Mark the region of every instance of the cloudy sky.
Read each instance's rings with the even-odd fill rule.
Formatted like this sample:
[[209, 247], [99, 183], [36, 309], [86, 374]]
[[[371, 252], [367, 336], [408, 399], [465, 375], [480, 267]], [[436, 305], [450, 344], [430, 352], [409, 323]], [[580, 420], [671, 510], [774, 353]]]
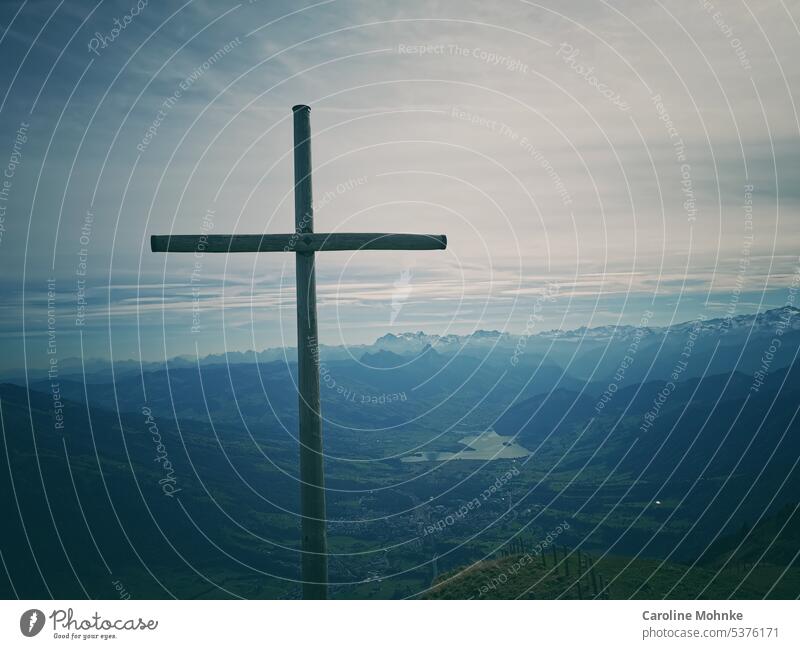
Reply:
[[650, 309], [657, 324], [762, 310], [785, 304], [798, 277], [800, 174], [798, 96], [800, 3], [792, 1], [472, 2], [200, 2], [63, 2], [4, 2], [0, 7], [0, 165], [0, 223], [2, 368], [45, 364], [50, 343], [60, 355], [151, 359], [294, 344], [294, 260], [290, 254], [166, 255], [149, 252], [151, 233], [286, 233], [293, 230], [291, 105], [312, 105], [316, 231], [384, 231], [446, 233], [450, 244], [445, 252], [325, 253], [317, 256], [321, 338], [327, 344], [366, 343], [387, 332], [471, 333], [474, 329], [525, 330], [536, 310], [536, 330], [637, 322]]

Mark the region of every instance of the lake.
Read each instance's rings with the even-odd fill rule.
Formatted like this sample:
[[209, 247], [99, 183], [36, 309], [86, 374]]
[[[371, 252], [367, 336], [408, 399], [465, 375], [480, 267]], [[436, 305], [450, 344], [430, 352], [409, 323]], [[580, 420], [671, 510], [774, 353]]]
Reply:
[[479, 460], [516, 459], [530, 456], [530, 451], [513, 441], [512, 437], [498, 435], [493, 429], [482, 433], [464, 437], [458, 441], [466, 447], [464, 451], [456, 452], [430, 452], [420, 451], [402, 458], [402, 462], [446, 461], [451, 460]]

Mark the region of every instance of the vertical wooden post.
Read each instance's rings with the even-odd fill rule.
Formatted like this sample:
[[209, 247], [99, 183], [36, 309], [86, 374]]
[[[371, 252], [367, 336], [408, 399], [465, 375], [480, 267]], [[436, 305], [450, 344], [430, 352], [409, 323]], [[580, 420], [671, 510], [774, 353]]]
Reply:
[[[302, 561], [303, 595], [304, 599], [325, 599], [327, 595], [327, 565], [326, 514], [323, 467], [323, 453], [320, 402], [319, 355], [314, 252], [297, 252], [296, 257], [298, 376], [299, 396], [299, 433], [300, 453]], [[300, 105], [293, 107], [294, 134], [295, 224], [298, 236], [313, 232], [313, 216], [311, 175], [310, 106]]]
[[595, 599], [596, 599], [599, 593], [597, 579], [594, 566], [594, 562], [590, 555], [587, 555], [587, 560], [589, 565], [591, 582], [593, 594]]

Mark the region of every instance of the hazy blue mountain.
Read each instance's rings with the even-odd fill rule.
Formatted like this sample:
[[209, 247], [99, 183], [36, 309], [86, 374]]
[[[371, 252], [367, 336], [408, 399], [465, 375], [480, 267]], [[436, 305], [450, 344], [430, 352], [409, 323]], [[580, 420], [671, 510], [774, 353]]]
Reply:
[[[565, 519], [571, 522], [563, 544], [580, 543], [587, 551], [670, 561], [724, 561], [741, 526], [796, 500], [800, 438], [796, 416], [800, 402], [795, 311], [784, 310], [724, 321], [679, 324], [670, 329], [611, 327], [542, 333], [524, 340], [496, 332], [435, 338], [421, 333], [387, 335], [352, 356], [330, 348], [321, 360], [330, 543], [334, 553], [330, 573], [347, 585], [334, 587], [334, 596], [406, 597], [425, 589], [437, 570], [452, 570], [489, 556], [510, 537], [534, 545]], [[64, 428], [57, 427], [50, 381], [34, 380], [27, 386], [0, 384], [4, 442], [0, 464], [0, 513], [7, 524], [0, 547], [13, 581], [1, 585], [3, 592], [33, 598], [86, 596], [114, 596], [112, 579], [121, 579], [137, 597], [294, 596], [297, 571], [297, 421], [296, 366], [288, 350], [277, 357], [249, 354], [147, 365], [143, 373], [124, 363], [120, 371], [92, 363], [92, 371], [59, 377]], [[532, 452], [527, 458], [438, 461], [439, 453], [465, 453], [465, 441], [493, 430]], [[762, 549], [775, 524], [763, 523], [745, 541], [744, 562]], [[159, 441], [168, 456], [177, 494], [166, 495]], [[762, 377], [764, 352], [777, 334], [783, 342]], [[789, 561], [792, 527], [772, 554]], [[453, 516], [478, 497], [482, 506], [463, 517]], [[685, 345], [692, 340], [691, 353], [675, 378]], [[747, 587], [750, 595], [768, 587], [766, 578]], [[509, 474], [488, 500], [480, 500], [489, 487]], [[418, 452], [430, 460], [403, 462]], [[619, 362], [632, 355], [623, 372]]]
[[[535, 331], [530, 335], [478, 330], [468, 335], [434, 335], [423, 332], [388, 333], [368, 345], [340, 346], [320, 345], [321, 361], [353, 360], [384, 351], [403, 357], [421, 357], [427, 348], [443, 356], [466, 356], [479, 359], [485, 364], [508, 367], [510, 359], [523, 366], [535, 366], [543, 361], [565, 368], [569, 375], [583, 379], [602, 380], [616, 373], [631, 344], [637, 343], [634, 362], [622, 382], [627, 383], [666, 377], [672, 369], [673, 354], [681, 352], [691, 335], [697, 338], [693, 352], [696, 359], [688, 375], [699, 376], [705, 367], [715, 348], [720, 347], [707, 374], [719, 373], [733, 367], [744, 350], [738, 369], [749, 372], [756, 370], [766, 345], [780, 330], [784, 352], [771, 369], [785, 367], [800, 344], [800, 310], [794, 307], [785, 307], [754, 314], [746, 314], [733, 317], [676, 323], [667, 327], [636, 327], [631, 325], [587, 327], [570, 330]], [[264, 364], [291, 361], [296, 357], [296, 348], [288, 347], [212, 354], [198, 359], [184, 356], [172, 358], [167, 362], [140, 362], [136, 360], [114, 361], [114, 372], [118, 377], [134, 373], [212, 365]], [[61, 377], [76, 377], [81, 380], [83, 368], [92, 383], [110, 381], [111, 371], [108, 360], [67, 358], [60, 362]], [[23, 368], [0, 372], [0, 379], [21, 382], [27, 374]], [[41, 379], [47, 370], [42, 368], [27, 368], [28, 379]]]
[[[296, 465], [296, 449], [289, 441], [273, 440], [262, 448], [238, 429], [214, 431], [198, 422], [183, 428], [157, 418], [152, 430], [141, 413], [120, 416], [95, 407], [87, 411], [85, 404], [63, 401], [63, 429], [55, 429], [51, 397], [2, 383], [0, 387], [4, 438], [2, 466], [12, 468], [0, 470], [0, 514], [4, 523], [2, 553], [18, 596], [37, 599], [42, 597], [81, 598], [89, 594], [96, 597], [117, 597], [111, 580], [120, 578], [134, 597], [198, 596], [201, 592], [226, 596], [194, 574], [188, 566], [205, 566], [222, 556], [212, 543], [254, 566], [288, 578], [296, 577], [295, 554], [267, 544], [250, 544], [232, 521], [239, 520], [256, 533], [290, 548], [296, 539], [296, 521], [282, 510], [297, 508], [296, 482], [268, 463], [253, 461], [263, 452], [291, 475]], [[252, 592], [277, 595], [280, 582], [263, 584]], [[212, 536], [207, 542], [199, 542], [196, 525]], [[12, 593], [11, 583], [2, 584], [2, 594], [7, 597]], [[240, 486], [246, 479], [253, 491]], [[163, 456], [170, 462], [154, 461]]]

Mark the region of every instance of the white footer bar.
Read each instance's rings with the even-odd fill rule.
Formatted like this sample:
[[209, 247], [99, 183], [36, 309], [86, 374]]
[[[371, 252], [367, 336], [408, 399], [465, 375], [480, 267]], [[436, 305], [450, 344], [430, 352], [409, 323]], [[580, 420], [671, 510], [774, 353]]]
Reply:
[[467, 649], [475, 647], [598, 646], [631, 647], [677, 645], [687, 646], [800, 647], [800, 604], [795, 601], [462, 601], [338, 601], [316, 602], [282, 601], [114, 601], [0, 601], [0, 647], [67, 646], [92, 646], [94, 642], [117, 647], [159, 647], [214, 646], [219, 643], [226, 648], [259, 647], [338, 647], [380, 649], [445, 646]]

